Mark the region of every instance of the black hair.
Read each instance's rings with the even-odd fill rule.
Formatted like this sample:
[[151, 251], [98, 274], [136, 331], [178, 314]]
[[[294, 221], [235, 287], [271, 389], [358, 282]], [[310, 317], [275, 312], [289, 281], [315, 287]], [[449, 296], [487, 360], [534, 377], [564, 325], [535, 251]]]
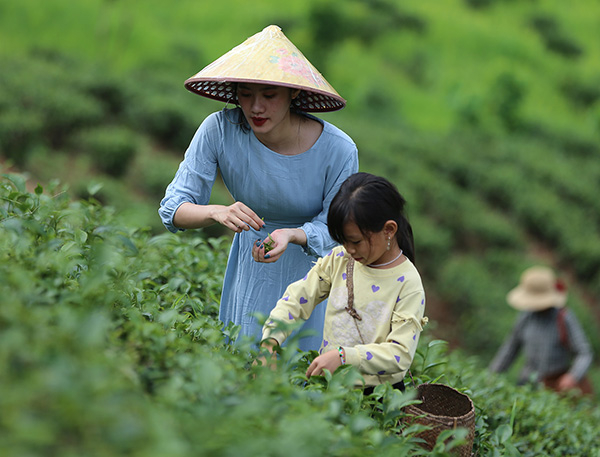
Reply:
[[329, 233], [336, 242], [344, 244], [345, 240], [343, 229], [344, 225], [349, 222], [354, 222], [364, 235], [382, 231], [387, 220], [394, 220], [398, 226], [396, 237], [399, 246], [408, 258], [415, 264], [415, 256], [413, 232], [410, 224], [405, 214], [406, 201], [391, 182], [382, 177], [362, 172], [358, 172], [348, 177], [343, 183], [330, 204], [327, 220]]

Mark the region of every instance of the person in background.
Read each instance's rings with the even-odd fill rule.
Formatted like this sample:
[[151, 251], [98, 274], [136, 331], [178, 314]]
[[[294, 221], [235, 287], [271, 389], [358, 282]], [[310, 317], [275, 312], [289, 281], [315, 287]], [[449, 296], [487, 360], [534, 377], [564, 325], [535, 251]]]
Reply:
[[[258, 312], [267, 315], [288, 284], [304, 276], [318, 257], [325, 255], [335, 244], [327, 230], [326, 217], [330, 202], [345, 178], [358, 170], [357, 148], [349, 136], [331, 124], [307, 113], [339, 110], [345, 106], [345, 101], [276, 26], [269, 26], [222, 56], [185, 82], [186, 89], [203, 96], [226, 102], [223, 110], [209, 115], [196, 132], [175, 175], [160, 204], [159, 214], [165, 227], [172, 232], [220, 224], [234, 233], [223, 284], [219, 318], [226, 325], [231, 322], [241, 326], [240, 336], [259, 337], [261, 327], [254, 314]], [[302, 340], [300, 346], [304, 350], [316, 349], [320, 343], [324, 313], [316, 313], [304, 326], [317, 334]], [[218, 170], [235, 203], [229, 205], [208, 204]]]
[[564, 283], [557, 279], [552, 269], [542, 266], [534, 266], [524, 271], [521, 276], [519, 285], [508, 293], [507, 301], [510, 306], [521, 312], [511, 333], [501, 347], [489, 366], [491, 372], [504, 372], [510, 367], [522, 349], [525, 357], [525, 362], [519, 376], [519, 383], [523, 384], [532, 380], [543, 383], [547, 387], [557, 391], [577, 389], [584, 393], [592, 393], [593, 389], [586, 375], [592, 360], [591, 347], [576, 316], [565, 306], [568, 294]]
[[[263, 329], [263, 346], [272, 352], [288, 338], [289, 330], [277, 323], [290, 323], [307, 319], [320, 307], [326, 307], [323, 337], [318, 355], [308, 367], [307, 376], [322, 375], [324, 370], [334, 371], [343, 364], [354, 365], [365, 378], [365, 393], [371, 393], [376, 385], [389, 381], [397, 389], [404, 390], [403, 379], [412, 362], [423, 326], [428, 320], [424, 317], [425, 294], [420, 275], [414, 264], [414, 246], [412, 229], [404, 214], [405, 202], [393, 184], [384, 178], [365, 173], [356, 173], [346, 180], [330, 205], [328, 217], [328, 228], [332, 238], [341, 244], [317, 262], [304, 278], [291, 284], [277, 303]], [[325, 298], [329, 299], [327, 305], [321, 304]]]

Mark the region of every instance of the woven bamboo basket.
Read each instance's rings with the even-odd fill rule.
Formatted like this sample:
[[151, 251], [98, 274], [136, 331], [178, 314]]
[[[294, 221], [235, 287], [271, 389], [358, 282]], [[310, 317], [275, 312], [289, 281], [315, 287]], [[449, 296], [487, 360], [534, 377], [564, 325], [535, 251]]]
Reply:
[[438, 436], [442, 431], [461, 427], [468, 429], [467, 444], [455, 448], [455, 453], [461, 457], [471, 457], [475, 432], [475, 418], [474, 405], [468, 396], [446, 385], [431, 383], [427, 383], [417, 386], [417, 399], [423, 403], [406, 406], [404, 410], [407, 415], [403, 420], [406, 425], [416, 423], [432, 427], [417, 436], [426, 442], [421, 445], [428, 450], [432, 450], [437, 440]]

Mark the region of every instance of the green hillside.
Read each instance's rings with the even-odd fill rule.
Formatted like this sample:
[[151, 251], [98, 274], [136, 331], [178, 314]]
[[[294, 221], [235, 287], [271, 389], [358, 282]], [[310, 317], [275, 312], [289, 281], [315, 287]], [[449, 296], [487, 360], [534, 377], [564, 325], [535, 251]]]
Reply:
[[[597, 197], [600, 175], [600, 3], [590, 0], [572, 3], [544, 0], [441, 0], [433, 2], [380, 0], [308, 0], [301, 2], [222, 2], [103, 0], [27, 0], [0, 2], [0, 169], [24, 174], [29, 193], [40, 183], [45, 189], [62, 189], [72, 200], [91, 198], [114, 211], [115, 221], [127, 231], [141, 230], [153, 236], [165, 236], [155, 210], [197, 126], [207, 115], [223, 106], [185, 91], [183, 81], [219, 56], [269, 24], [277, 24], [349, 103], [344, 110], [321, 116], [346, 131], [358, 145], [362, 170], [384, 175], [395, 182], [408, 201], [417, 250], [417, 264], [424, 277], [432, 337], [446, 340], [485, 368], [517, 316], [505, 303], [506, 292], [517, 284], [522, 269], [539, 262], [553, 267], [565, 278], [570, 289], [569, 305], [583, 324], [596, 354], [600, 354], [600, 204]], [[221, 186], [213, 193], [214, 202], [227, 202], [230, 198]], [[215, 227], [196, 233], [208, 237], [229, 236]], [[600, 391], [598, 356], [591, 373]]]

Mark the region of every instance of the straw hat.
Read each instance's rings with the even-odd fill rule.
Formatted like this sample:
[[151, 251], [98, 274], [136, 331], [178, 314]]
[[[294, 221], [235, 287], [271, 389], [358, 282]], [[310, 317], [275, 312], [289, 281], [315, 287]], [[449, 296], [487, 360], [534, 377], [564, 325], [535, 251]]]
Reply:
[[298, 110], [308, 112], [322, 112], [339, 110], [345, 106], [346, 102], [283, 33], [278, 26], [270, 25], [231, 50], [193, 76], [185, 80], [185, 88], [200, 95], [225, 102], [236, 102], [236, 96], [232, 83], [241, 82], [278, 85], [302, 90], [292, 104]]
[[554, 307], [564, 307], [567, 300], [567, 292], [562, 282], [558, 281], [552, 269], [541, 266], [535, 266], [526, 270], [522, 273], [519, 285], [508, 293], [507, 297], [507, 301], [509, 305], [518, 310], [525, 311], [539, 311]]

